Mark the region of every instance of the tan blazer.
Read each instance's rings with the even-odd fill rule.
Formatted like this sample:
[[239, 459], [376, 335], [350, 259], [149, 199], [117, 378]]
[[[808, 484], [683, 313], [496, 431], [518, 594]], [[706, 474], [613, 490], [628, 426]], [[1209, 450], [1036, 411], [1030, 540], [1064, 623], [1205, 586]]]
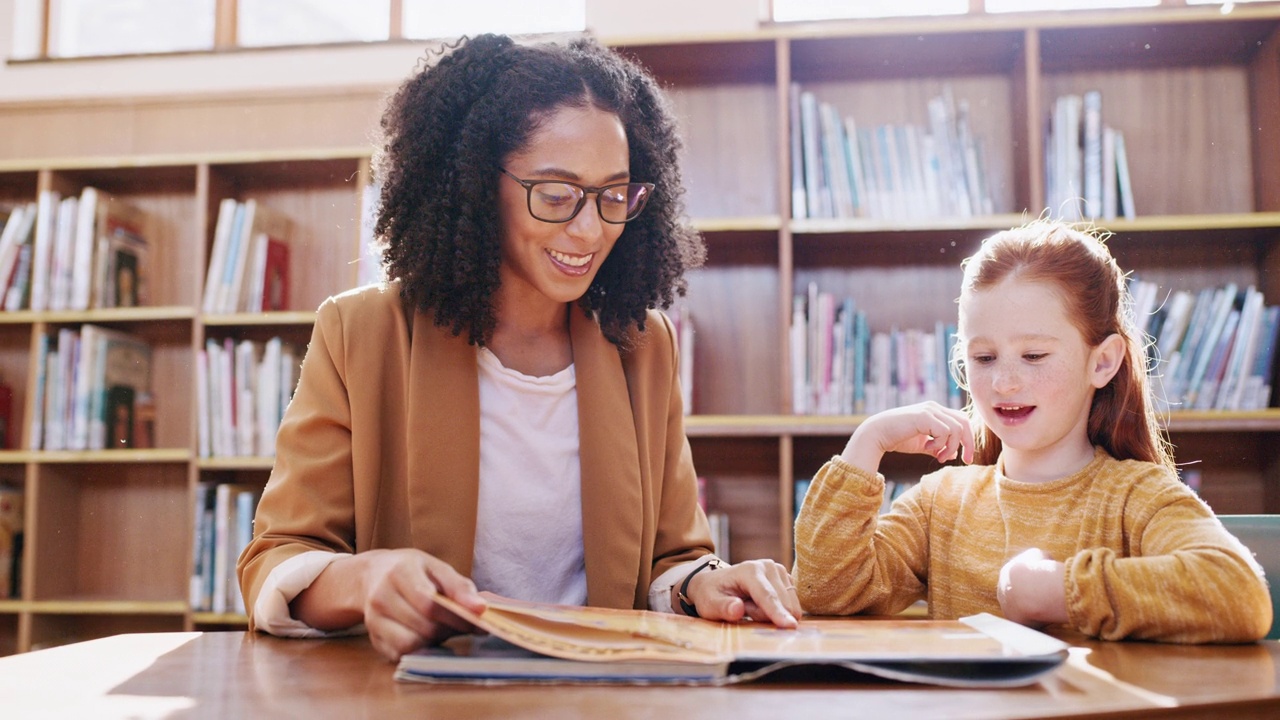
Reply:
[[[250, 616], [265, 577], [283, 560], [309, 550], [359, 552], [376, 548], [416, 547], [442, 559], [466, 576], [471, 572], [479, 476], [479, 420], [476, 348], [434, 326], [429, 315], [414, 311], [407, 317], [395, 283], [360, 288], [329, 299], [320, 306], [295, 395], [283, 418], [277, 438], [277, 458], [255, 517], [254, 538], [239, 558], [238, 573]], [[669, 568], [712, 552], [707, 522], [697, 503], [696, 477], [684, 428], [672, 327], [664, 315], [651, 310], [636, 348], [623, 356], [601, 333], [598, 325], [575, 305], [570, 323], [579, 407], [582, 514], [588, 601], [593, 606], [645, 608], [651, 580]]]

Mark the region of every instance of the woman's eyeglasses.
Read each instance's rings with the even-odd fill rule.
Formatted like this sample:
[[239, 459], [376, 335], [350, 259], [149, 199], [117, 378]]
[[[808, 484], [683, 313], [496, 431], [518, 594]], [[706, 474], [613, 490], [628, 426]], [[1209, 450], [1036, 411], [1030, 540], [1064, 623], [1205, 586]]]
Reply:
[[587, 194], [595, 193], [599, 218], [606, 223], [621, 224], [634, 219], [644, 208], [655, 187], [653, 183], [619, 183], [598, 187], [589, 187], [566, 181], [526, 180], [519, 178], [504, 168], [499, 167], [500, 171], [518, 183], [526, 189], [528, 210], [535, 219], [551, 223], [565, 223], [570, 221], [585, 207]]

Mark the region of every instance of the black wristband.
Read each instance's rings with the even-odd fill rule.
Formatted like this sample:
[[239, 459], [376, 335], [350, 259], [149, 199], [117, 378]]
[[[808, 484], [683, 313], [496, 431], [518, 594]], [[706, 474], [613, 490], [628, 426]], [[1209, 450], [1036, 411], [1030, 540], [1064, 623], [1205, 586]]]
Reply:
[[677, 594], [677, 598], [681, 609], [686, 615], [695, 618], [700, 617], [695, 606], [689, 599], [687, 595], [688, 588], [690, 581], [694, 575], [705, 569], [717, 570], [725, 564], [719, 559], [713, 557], [689, 573], [683, 581]]

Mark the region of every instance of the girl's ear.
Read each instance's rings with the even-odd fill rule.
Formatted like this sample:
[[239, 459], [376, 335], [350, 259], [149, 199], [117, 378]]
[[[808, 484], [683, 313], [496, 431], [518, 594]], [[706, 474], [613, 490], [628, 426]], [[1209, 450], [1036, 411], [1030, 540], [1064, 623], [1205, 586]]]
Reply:
[[1118, 371], [1126, 354], [1126, 345], [1123, 338], [1118, 333], [1112, 333], [1090, 352], [1088, 363], [1088, 368], [1091, 384], [1096, 388], [1101, 388], [1107, 385]]

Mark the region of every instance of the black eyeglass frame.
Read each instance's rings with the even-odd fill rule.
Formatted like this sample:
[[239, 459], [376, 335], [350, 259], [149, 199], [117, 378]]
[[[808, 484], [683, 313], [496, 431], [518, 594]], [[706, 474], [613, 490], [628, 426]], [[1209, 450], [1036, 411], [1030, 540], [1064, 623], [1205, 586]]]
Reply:
[[[589, 193], [595, 195], [597, 207], [597, 214], [602, 222], [610, 224], [624, 224], [636, 218], [646, 206], [655, 188], [654, 183], [636, 182], [622, 182], [596, 187], [587, 186], [564, 180], [528, 180], [519, 178], [503, 167], [499, 166], [501, 172], [526, 189], [526, 205], [530, 216], [542, 222], [561, 224], [571, 222], [585, 207]], [[532, 189], [536, 184], [564, 184], [579, 189], [582, 193], [572, 213], [564, 220], [548, 220], [537, 215], [532, 208]], [[633, 185], [642, 186], [647, 191], [636, 210], [620, 221], [613, 221], [605, 218], [601, 202], [602, 192], [613, 188]]]

